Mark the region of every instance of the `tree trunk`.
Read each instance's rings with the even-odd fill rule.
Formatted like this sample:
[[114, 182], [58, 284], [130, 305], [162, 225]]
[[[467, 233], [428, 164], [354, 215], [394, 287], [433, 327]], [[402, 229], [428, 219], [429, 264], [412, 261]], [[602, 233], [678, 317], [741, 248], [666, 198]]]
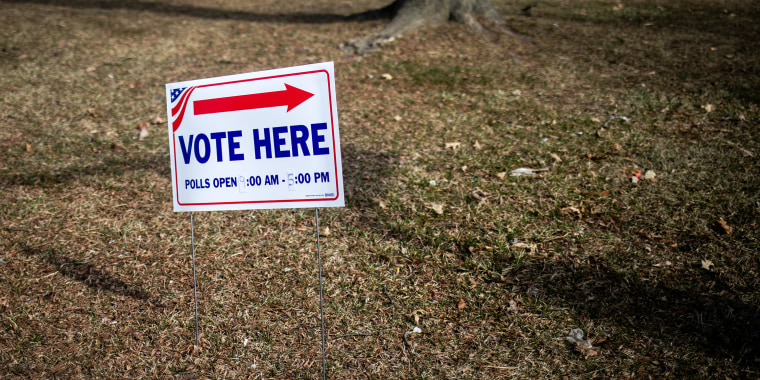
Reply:
[[392, 16], [391, 22], [380, 31], [361, 38], [355, 39], [341, 45], [341, 50], [350, 54], [363, 54], [380, 48], [384, 44], [407, 32], [424, 27], [445, 22], [451, 19], [466, 25], [486, 39], [482, 25], [478, 21], [476, 16], [480, 16], [492, 22], [503, 32], [510, 33], [504, 26], [505, 22], [495, 10], [489, 0], [396, 0], [384, 8], [367, 12], [361, 15], [365, 17]]

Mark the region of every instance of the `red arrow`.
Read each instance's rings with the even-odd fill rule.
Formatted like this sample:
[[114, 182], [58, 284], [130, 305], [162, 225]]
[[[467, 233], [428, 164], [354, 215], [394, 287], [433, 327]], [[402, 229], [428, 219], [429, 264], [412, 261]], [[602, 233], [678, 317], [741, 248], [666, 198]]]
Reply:
[[197, 115], [244, 110], [283, 106], [287, 106], [286, 112], [288, 112], [313, 96], [314, 94], [308, 92], [289, 85], [285, 84], [286, 89], [282, 91], [278, 91], [263, 93], [199, 100], [193, 102], [194, 114]]

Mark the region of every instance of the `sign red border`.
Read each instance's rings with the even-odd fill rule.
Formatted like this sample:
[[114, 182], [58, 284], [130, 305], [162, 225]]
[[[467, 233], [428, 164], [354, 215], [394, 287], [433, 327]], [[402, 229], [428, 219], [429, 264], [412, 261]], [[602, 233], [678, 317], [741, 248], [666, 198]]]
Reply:
[[328, 97], [330, 112], [330, 126], [332, 134], [332, 141], [336, 188], [335, 197], [331, 198], [282, 199], [276, 200], [243, 201], [227, 202], [181, 203], [179, 197], [179, 186], [177, 165], [176, 144], [176, 129], [172, 131], [174, 161], [175, 191], [177, 204], [181, 206], [196, 206], [219, 205], [242, 204], [256, 204], [275, 203], [298, 202], [329, 201], [337, 200], [340, 196], [339, 190], [340, 188], [338, 170], [337, 155], [335, 137], [335, 125], [334, 121], [332, 91], [330, 77], [330, 73], [326, 70], [323, 69], [304, 72], [284, 74], [272, 76], [219, 83], [200, 85], [196, 88], [209, 87], [238, 83], [272, 79], [319, 73], [323, 73], [327, 76]]

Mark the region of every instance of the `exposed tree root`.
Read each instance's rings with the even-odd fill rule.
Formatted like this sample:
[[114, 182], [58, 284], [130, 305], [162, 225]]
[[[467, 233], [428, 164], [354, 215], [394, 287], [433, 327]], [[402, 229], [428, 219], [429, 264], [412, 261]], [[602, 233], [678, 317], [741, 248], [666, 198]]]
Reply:
[[346, 42], [340, 46], [341, 50], [348, 54], [362, 55], [380, 48], [385, 44], [406, 33], [424, 27], [438, 24], [451, 20], [465, 24], [473, 31], [486, 40], [490, 40], [486, 34], [483, 26], [478, 20], [479, 16], [490, 22], [500, 32], [514, 36], [521, 36], [507, 29], [506, 24], [493, 7], [489, 0], [397, 0], [383, 8], [366, 12], [357, 16], [361, 18], [389, 17], [393, 19], [381, 31]]

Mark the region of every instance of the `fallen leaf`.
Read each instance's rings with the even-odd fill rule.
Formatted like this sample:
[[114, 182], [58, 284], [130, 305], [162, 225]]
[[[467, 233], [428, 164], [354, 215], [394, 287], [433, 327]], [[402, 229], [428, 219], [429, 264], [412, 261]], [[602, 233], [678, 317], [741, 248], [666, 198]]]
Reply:
[[729, 235], [732, 233], [733, 229], [727, 222], [721, 219], [716, 222], [721, 232], [727, 235]]
[[26, 142], [26, 147], [25, 145], [26, 152], [31, 152], [31, 145], [27, 143]]
[[327, 237], [329, 237], [331, 234], [330, 228], [327, 226], [326, 226], [320, 230], [320, 236]]
[[459, 148], [461, 144], [460, 142], [447, 142], [449, 143], [445, 143], [445, 149], [450, 149], [455, 150], [459, 149]]
[[510, 176], [530, 176], [534, 175], [538, 172], [547, 171], [550, 169], [546, 168], [536, 169], [528, 168], [518, 168], [511, 171]]
[[478, 188], [474, 188], [471, 192], [471, 196], [475, 199], [481, 202], [485, 201], [488, 195], [488, 194]]
[[583, 330], [579, 328], [574, 328], [576, 329], [572, 329], [566, 339], [573, 344], [575, 349], [580, 353], [584, 355], [586, 358], [594, 356], [598, 354], [595, 347], [593, 347], [591, 339], [583, 339], [584, 334]]
[[591, 347], [591, 348], [583, 346], [584, 345], [576, 345], [576, 347], [580, 353], [584, 355], [585, 358], [592, 357], [598, 355], [598, 352], [595, 347]]
[[714, 268], [714, 265], [712, 261], [707, 259], [705, 259], [701, 261], [701, 267], [706, 270], [710, 271], [713, 266]]
[[528, 250], [531, 252], [535, 251], [538, 247], [537, 244], [534, 244], [517, 241], [516, 240], [511, 243], [511, 247], [516, 248], [520, 248]]
[[419, 325], [420, 317], [420, 315], [425, 313], [425, 311], [421, 309], [419, 309], [412, 312], [412, 316], [415, 322], [415, 325]]
[[140, 131], [139, 136], [139, 140], [143, 140], [145, 138], [149, 135], [148, 127], [150, 123], [146, 121], [138, 125], [137, 127]]
[[434, 203], [430, 203], [429, 202], [428, 207], [433, 210], [436, 214], [441, 215], [444, 213], [442, 204]]
[[386, 80], [392, 80], [393, 78], [394, 77], [390, 74], [388, 73], [384, 73], [380, 75], [382, 76], [381, 77]]
[[505, 172], [501, 172], [496, 174], [497, 177], [501, 179], [504, 179], [506, 177], [507, 173], [506, 170]]
[[512, 95], [519, 96], [522, 94], [521, 90], [517, 89], [512, 92]]
[[462, 310], [468, 307], [464, 299], [459, 299], [457, 305], [458, 309]]
[[476, 150], [481, 150], [482, 148], [481, 144], [476, 140], [474, 144], [473, 145]]
[[589, 196], [605, 196], [610, 194], [610, 190], [604, 190], [606, 191], [598, 192], [586, 192], [585, 194]]
[[716, 108], [711, 104], [705, 104], [707, 105], [703, 105], [702, 107], [705, 111], [709, 113], [713, 111]]
[[570, 206], [563, 208], [560, 210], [563, 214], [568, 215], [572, 215], [578, 218], [582, 218], [583, 214], [581, 210], [573, 206]]

